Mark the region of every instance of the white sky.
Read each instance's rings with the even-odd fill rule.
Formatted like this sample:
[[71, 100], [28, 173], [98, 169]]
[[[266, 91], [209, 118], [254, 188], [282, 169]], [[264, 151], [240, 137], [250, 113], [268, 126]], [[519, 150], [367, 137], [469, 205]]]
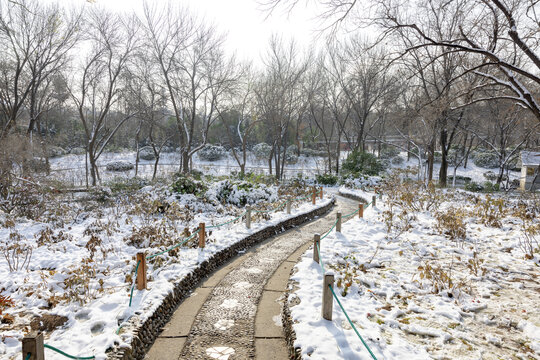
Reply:
[[[262, 10], [259, 3], [255, 0], [170, 0], [175, 1], [182, 5], [186, 5], [196, 13], [211, 22], [215, 23], [218, 29], [227, 34], [226, 46], [229, 53], [235, 52], [240, 60], [251, 59], [256, 63], [260, 62], [260, 56], [265, 53], [271, 34], [282, 34], [284, 39], [293, 38], [303, 47], [308, 47], [316, 36], [318, 25], [315, 11], [312, 6], [308, 9], [302, 2], [289, 14], [284, 13], [283, 8], [275, 10], [273, 14], [267, 18], [267, 13]], [[138, 12], [142, 9], [143, 0], [95, 0], [94, 4], [118, 11], [134, 10]], [[60, 0], [61, 3], [81, 4], [82, 0]], [[153, 2], [165, 4], [168, 0], [150, 0]], [[87, 2], [88, 7], [94, 5]]]

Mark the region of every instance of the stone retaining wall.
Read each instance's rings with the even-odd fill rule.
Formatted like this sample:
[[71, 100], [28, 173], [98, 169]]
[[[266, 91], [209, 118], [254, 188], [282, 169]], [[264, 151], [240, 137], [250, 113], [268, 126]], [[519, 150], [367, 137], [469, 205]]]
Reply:
[[335, 204], [335, 199], [328, 204], [320, 208], [315, 209], [310, 212], [293, 217], [278, 224], [262, 229], [227, 248], [215, 254], [209, 259], [200, 264], [196, 269], [174, 285], [174, 291], [170, 293], [163, 299], [161, 304], [147, 320], [142, 323], [136, 323], [137, 318], [131, 320], [128, 326], [135, 327], [131, 344], [129, 348], [115, 348], [110, 351], [107, 358], [112, 359], [132, 360], [144, 358], [146, 352], [150, 347], [158, 336], [163, 326], [169, 321], [179, 304], [196, 288], [200, 281], [210, 274], [227, 261], [235, 256], [240, 252], [277, 234], [306, 222], [317, 216], [325, 214]]
[[338, 194], [343, 197], [344, 197], [361, 202], [366, 203], [368, 203], [369, 202], [365, 199], [359, 196], [352, 194], [339, 191], [338, 190]]

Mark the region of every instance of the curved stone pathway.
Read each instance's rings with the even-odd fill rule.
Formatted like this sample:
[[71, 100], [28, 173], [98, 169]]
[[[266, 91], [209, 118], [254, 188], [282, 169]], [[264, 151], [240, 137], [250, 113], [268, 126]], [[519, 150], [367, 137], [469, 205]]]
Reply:
[[283, 359], [288, 357], [281, 323], [279, 299], [285, 290], [290, 271], [300, 256], [310, 245], [314, 233], [323, 233], [331, 227], [336, 218], [336, 212], [348, 213], [357, 209], [357, 202], [337, 196], [336, 207], [325, 216], [269, 239], [228, 264], [200, 285], [184, 303], [179, 306], [172, 318], [147, 354], [146, 359], [215, 359], [224, 360], [247, 359]]

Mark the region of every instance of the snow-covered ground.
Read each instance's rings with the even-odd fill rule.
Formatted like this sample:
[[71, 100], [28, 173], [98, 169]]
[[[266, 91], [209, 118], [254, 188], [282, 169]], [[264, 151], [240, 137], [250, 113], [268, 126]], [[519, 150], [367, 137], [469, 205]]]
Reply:
[[[173, 288], [173, 282], [179, 281], [212, 255], [263, 228], [312, 210], [314, 206], [304, 200], [296, 202], [290, 216], [282, 210], [265, 214], [254, 214], [251, 229], [247, 230], [241, 219], [222, 227], [209, 229], [209, 227], [232, 219], [242, 213], [243, 209], [210, 201], [213, 193], [209, 191], [208, 200], [197, 199], [194, 195], [179, 195], [147, 186], [139, 191], [136, 198], [118, 202], [109, 207], [99, 206], [93, 210], [83, 209], [72, 202], [59, 223], [30, 221], [22, 218], [13, 219], [4, 214], [0, 215], [0, 245], [5, 253], [9, 245], [15, 243], [21, 246], [19, 254], [13, 253], [22, 260], [17, 269], [10, 269], [5, 258], [0, 260], [0, 294], [13, 300], [12, 306], [0, 307], [0, 318], [6, 319], [0, 324], [0, 359], [15, 359], [21, 356], [21, 338], [30, 331], [30, 322], [38, 316], [49, 315], [66, 316], [67, 322], [45, 336], [45, 342], [75, 356], [94, 356], [98, 359], [106, 359], [105, 351], [116, 344], [122, 346], [131, 342], [131, 332], [122, 329], [117, 333], [119, 326], [135, 315], [143, 321], [159, 306], [160, 302]], [[206, 223], [208, 236], [206, 246], [203, 250], [196, 247], [196, 238], [175, 250], [156, 257], [148, 262], [148, 291], [134, 291], [132, 302], [129, 306], [129, 297], [134, 278], [136, 252], [142, 252], [151, 255], [178, 243], [196, 229], [201, 221]], [[47, 350], [46, 359], [63, 359], [62, 355]], [[28, 261], [28, 271], [23, 263], [27, 249], [31, 249], [31, 257]], [[273, 188], [269, 201], [278, 201], [277, 189]], [[317, 203], [316, 207], [325, 206], [331, 199], [326, 199]]]
[[[85, 185], [85, 155], [67, 155], [50, 159], [52, 174], [54, 178], [76, 186]], [[299, 156], [297, 164], [285, 164], [285, 174], [286, 178], [295, 177], [300, 174], [305, 177], [312, 176], [319, 173], [324, 173], [326, 159], [318, 157], [309, 157]], [[203, 161], [195, 154], [193, 158], [194, 169], [202, 171], [208, 175], [230, 175], [233, 170], [239, 172], [239, 167], [233, 156], [229, 155], [218, 161]], [[135, 170], [120, 172], [108, 171], [104, 168], [108, 163], [116, 161], [124, 161], [135, 164], [136, 152], [124, 152], [120, 153], [105, 153], [97, 160], [100, 168], [100, 176], [104, 182], [115, 177], [129, 178], [134, 176]], [[168, 176], [178, 171], [180, 160], [178, 153], [163, 153], [160, 158], [157, 175], [163, 177]], [[246, 170], [259, 174], [268, 174], [268, 162], [259, 160], [250, 154], [247, 159]], [[151, 178], [153, 173], [154, 160], [141, 160], [139, 164], [138, 177]]]
[[[377, 207], [367, 207], [362, 220], [356, 216], [342, 225], [342, 234], [333, 231], [321, 241], [321, 254], [326, 271], [335, 274], [334, 289], [360, 334], [378, 359], [540, 359], [540, 278], [539, 264], [540, 255], [536, 252], [533, 259], [526, 259], [518, 243], [523, 237], [520, 227], [521, 219], [513, 215], [516, 203], [505, 204], [501, 227], [488, 226], [482, 223], [482, 215], [474, 201], [485, 201], [462, 191], [447, 191], [440, 205], [428, 211], [421, 211], [399, 218], [400, 209], [395, 205], [390, 208], [388, 196], [383, 196], [377, 203]], [[303, 256], [292, 279], [297, 283], [288, 300], [297, 337], [295, 345], [301, 347], [304, 359], [372, 359], [334, 300], [333, 321], [322, 320], [321, 311], [323, 269], [313, 261], [311, 248]], [[451, 240], [436, 229], [436, 212], [445, 212], [450, 207], [468, 212], [465, 218], [466, 236], [462, 241]], [[395, 228], [388, 232], [388, 216], [390, 212], [394, 214], [394, 224], [408, 223], [397, 232]], [[372, 193], [356, 190], [348, 190], [363, 198], [371, 199]], [[533, 214], [532, 223], [538, 224], [538, 214]]]

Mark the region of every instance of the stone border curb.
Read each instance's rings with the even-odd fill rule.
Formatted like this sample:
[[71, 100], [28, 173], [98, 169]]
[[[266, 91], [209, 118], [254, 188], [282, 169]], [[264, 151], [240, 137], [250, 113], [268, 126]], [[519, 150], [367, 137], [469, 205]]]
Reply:
[[137, 317], [129, 322], [135, 328], [130, 347], [115, 347], [107, 353], [107, 360], [136, 360], [143, 359], [147, 351], [161, 332], [162, 327], [169, 321], [178, 306], [200, 282], [204, 278], [230, 259], [235, 257], [240, 252], [277, 234], [285, 231], [326, 213], [335, 203], [335, 197], [326, 205], [321, 207], [260, 230], [250, 235], [229, 247], [215, 254], [209, 259], [203, 262], [195, 269], [174, 285], [174, 290], [167, 295], [149, 318], [142, 323], [136, 323]]
[[338, 195], [353, 200], [357, 201], [362, 202], [365, 204], [369, 202], [365, 199], [359, 196], [352, 194], [343, 192], [339, 190], [338, 191]]

